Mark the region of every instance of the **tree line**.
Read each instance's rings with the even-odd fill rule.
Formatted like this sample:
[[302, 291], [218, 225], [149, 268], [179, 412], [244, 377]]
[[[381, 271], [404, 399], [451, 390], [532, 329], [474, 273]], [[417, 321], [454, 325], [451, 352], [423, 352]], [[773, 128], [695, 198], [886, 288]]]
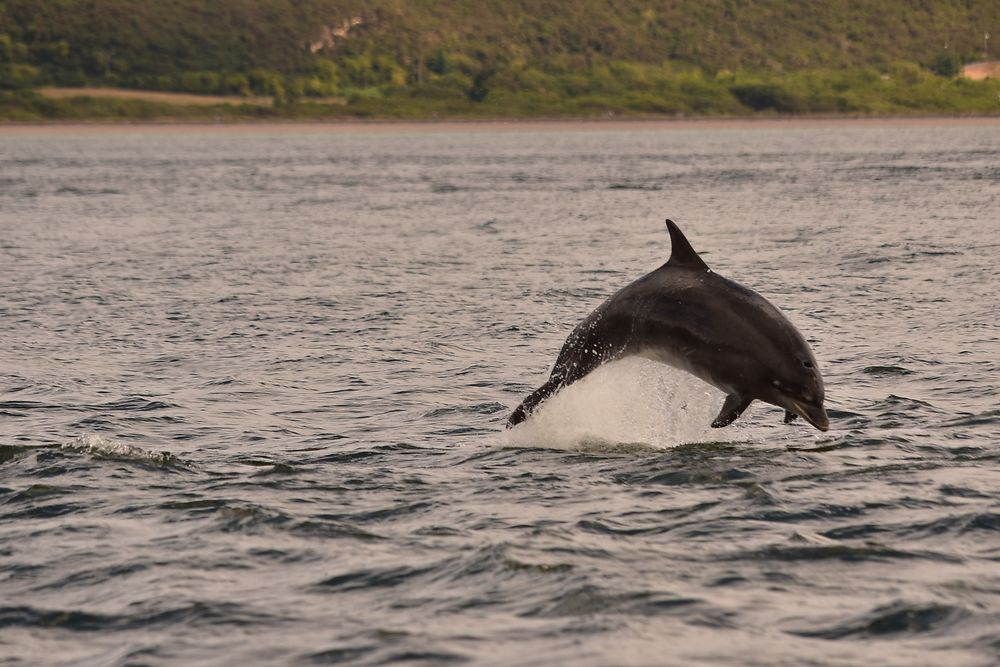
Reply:
[[279, 108], [335, 101], [366, 114], [475, 113], [477, 104], [502, 115], [530, 115], [532, 106], [540, 113], [583, 113], [599, 109], [621, 113], [876, 112], [916, 109], [988, 112], [995, 107], [991, 84], [973, 84], [953, 79], [963, 63], [982, 57], [983, 31], [1000, 24], [1000, 3], [983, 0], [836, 0], [826, 3], [785, 0], [679, 0], [669, 3], [634, 0], [408, 0], [217, 0], [211, 3], [189, 0], [0, 0], [0, 91], [30, 90], [42, 86], [107, 86], [145, 90], [270, 97]]

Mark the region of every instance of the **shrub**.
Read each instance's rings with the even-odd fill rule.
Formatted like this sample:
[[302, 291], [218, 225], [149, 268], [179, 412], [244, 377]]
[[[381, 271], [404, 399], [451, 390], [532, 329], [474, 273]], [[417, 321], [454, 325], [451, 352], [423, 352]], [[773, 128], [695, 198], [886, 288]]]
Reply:
[[185, 92], [205, 94], [210, 94], [217, 93], [222, 91], [222, 76], [213, 72], [185, 72], [180, 77], [178, 83], [178, 88]]
[[223, 77], [221, 84], [221, 92], [228, 94], [236, 94], [246, 96], [252, 94], [248, 77], [242, 74], [228, 74]]
[[932, 59], [928, 67], [931, 71], [940, 76], [947, 77], [955, 77], [960, 73], [962, 66], [962, 61], [960, 57], [953, 53], [940, 53]]
[[471, 86], [467, 92], [468, 99], [473, 102], [483, 102], [489, 94], [489, 89], [487, 84], [494, 74], [494, 70], [490, 69], [486, 69], [478, 73], [474, 78]]
[[39, 73], [38, 69], [30, 65], [18, 64], [10, 64], [8, 65], [0, 65], [0, 90], [15, 90], [28, 88], [35, 84], [38, 78]]
[[432, 77], [427, 81], [413, 87], [411, 93], [413, 97], [446, 99], [450, 98], [459, 99], [465, 98], [468, 91], [473, 84], [472, 79], [456, 71], [451, 71], [446, 74]]
[[782, 85], [775, 83], [746, 83], [731, 86], [729, 90], [741, 103], [756, 111], [773, 110], [783, 113], [794, 113], [806, 110], [802, 99], [790, 92]]

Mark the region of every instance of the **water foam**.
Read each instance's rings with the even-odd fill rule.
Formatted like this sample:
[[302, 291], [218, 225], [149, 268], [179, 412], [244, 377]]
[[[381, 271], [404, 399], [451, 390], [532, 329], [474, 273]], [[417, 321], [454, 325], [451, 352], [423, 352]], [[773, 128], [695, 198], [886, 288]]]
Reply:
[[584, 379], [561, 391], [541, 405], [527, 421], [505, 434], [506, 445], [517, 447], [548, 447], [564, 449], [605, 450], [627, 449], [646, 446], [659, 449], [690, 443], [719, 441], [720, 433], [709, 426], [723, 400], [721, 392], [683, 371], [636, 357], [632, 357], [600, 367]]
[[96, 458], [137, 461], [143, 463], [151, 463], [161, 466], [168, 466], [183, 465], [185, 463], [169, 452], [157, 452], [148, 450], [111, 439], [107, 439], [95, 434], [85, 434], [68, 443], [62, 445], [62, 449], [92, 456]]

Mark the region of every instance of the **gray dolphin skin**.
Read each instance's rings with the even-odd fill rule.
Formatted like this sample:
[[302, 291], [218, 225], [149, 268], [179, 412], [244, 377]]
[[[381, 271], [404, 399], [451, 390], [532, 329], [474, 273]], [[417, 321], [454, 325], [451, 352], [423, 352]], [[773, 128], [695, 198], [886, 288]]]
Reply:
[[779, 310], [756, 292], [714, 273], [697, 254], [674, 222], [665, 220], [671, 239], [671, 256], [665, 264], [612, 295], [572, 331], [561, 350], [549, 380], [531, 394], [511, 413], [507, 428], [523, 422], [542, 401], [606, 363], [634, 354], [682, 369], [725, 392], [726, 399], [711, 427], [725, 427], [738, 418], [755, 399], [785, 409], [785, 424], [799, 416], [821, 431], [827, 431], [830, 425], [824, 407], [824, 384], [813, 353], [801, 334]]

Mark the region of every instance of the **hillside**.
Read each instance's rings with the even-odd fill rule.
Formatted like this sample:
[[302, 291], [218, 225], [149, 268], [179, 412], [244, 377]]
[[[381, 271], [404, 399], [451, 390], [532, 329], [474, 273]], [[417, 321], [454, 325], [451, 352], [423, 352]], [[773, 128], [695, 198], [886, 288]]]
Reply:
[[[926, 110], [992, 112], [994, 81], [970, 87], [950, 80], [963, 63], [983, 56], [984, 33], [1000, 34], [1000, 4], [994, 0], [842, 0], [820, 3], [795, 0], [676, 0], [672, 2], [589, 0], [213, 0], [0, 0], [0, 90], [22, 90], [45, 86], [102, 86], [223, 95], [267, 95], [275, 98], [275, 112], [315, 100], [339, 98], [346, 102], [300, 113], [343, 114], [345, 105], [357, 113], [381, 115], [591, 113], [601, 109], [655, 113], [817, 112]], [[35, 112], [43, 116], [57, 108], [34, 100]], [[936, 90], [934, 78], [945, 78], [955, 89]], [[0, 111], [29, 97], [0, 99]]]

